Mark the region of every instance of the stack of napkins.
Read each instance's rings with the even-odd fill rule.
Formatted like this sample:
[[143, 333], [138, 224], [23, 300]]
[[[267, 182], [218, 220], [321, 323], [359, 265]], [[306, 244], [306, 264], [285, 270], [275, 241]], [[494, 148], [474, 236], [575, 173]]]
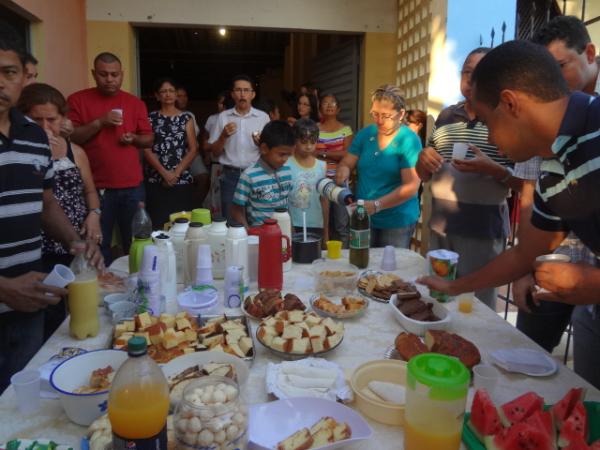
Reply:
[[353, 397], [352, 392], [346, 381], [341, 368], [336, 364], [320, 358], [307, 358], [302, 360], [277, 364], [269, 363], [266, 378], [267, 392], [271, 393], [281, 399], [295, 397], [314, 397], [334, 400], [351, 401]]

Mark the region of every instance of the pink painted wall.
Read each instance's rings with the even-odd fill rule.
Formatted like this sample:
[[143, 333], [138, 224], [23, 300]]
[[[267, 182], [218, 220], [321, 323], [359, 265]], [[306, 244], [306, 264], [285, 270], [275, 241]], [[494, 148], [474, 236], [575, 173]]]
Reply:
[[52, 85], [60, 90], [64, 95], [68, 95], [78, 90], [88, 87], [88, 72], [86, 32], [86, 5], [85, 0], [13, 0], [12, 3], [25, 12], [25, 16], [31, 15], [31, 32], [32, 52], [39, 61], [39, 73], [38, 80]]

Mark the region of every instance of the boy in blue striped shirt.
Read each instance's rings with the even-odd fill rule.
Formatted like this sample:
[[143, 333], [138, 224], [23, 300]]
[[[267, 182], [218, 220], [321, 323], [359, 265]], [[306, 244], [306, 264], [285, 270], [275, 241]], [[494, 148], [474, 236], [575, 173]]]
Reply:
[[290, 168], [285, 163], [293, 152], [295, 140], [292, 128], [285, 121], [271, 121], [263, 128], [260, 138], [260, 159], [242, 173], [236, 188], [231, 209], [231, 216], [233, 220], [242, 224], [246, 227], [261, 225], [264, 220], [272, 216], [276, 208], [288, 208], [288, 195], [292, 186], [292, 177]]

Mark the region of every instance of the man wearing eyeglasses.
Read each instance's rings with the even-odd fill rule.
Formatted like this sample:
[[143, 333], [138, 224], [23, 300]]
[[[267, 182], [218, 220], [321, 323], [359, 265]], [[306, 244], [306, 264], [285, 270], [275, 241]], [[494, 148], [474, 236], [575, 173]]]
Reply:
[[269, 121], [269, 116], [265, 113], [252, 107], [252, 101], [256, 95], [251, 78], [246, 75], [236, 75], [232, 81], [231, 96], [235, 103], [234, 107], [220, 113], [209, 137], [210, 150], [223, 167], [223, 173], [220, 181], [221, 193], [221, 204], [224, 217], [230, 218], [230, 207], [240, 175], [245, 169], [256, 163], [260, 156], [258, 145], [260, 134], [263, 128]]

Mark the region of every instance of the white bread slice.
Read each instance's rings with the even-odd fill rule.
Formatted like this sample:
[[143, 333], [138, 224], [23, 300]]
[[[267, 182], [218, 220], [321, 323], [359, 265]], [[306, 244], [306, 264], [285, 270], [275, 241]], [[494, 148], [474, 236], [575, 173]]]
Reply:
[[288, 316], [287, 320], [290, 322], [295, 323], [302, 322], [304, 319], [304, 312], [300, 310], [291, 310], [293, 311], [288, 311]]
[[313, 442], [313, 438], [307, 428], [303, 428], [277, 444], [277, 450], [307, 450], [312, 447]]
[[239, 340], [238, 344], [240, 348], [245, 355], [248, 355], [253, 346], [252, 345], [252, 340], [250, 337], [246, 336], [244, 337], [243, 337]]
[[282, 352], [285, 352], [285, 348], [286, 346], [287, 340], [277, 336], [278, 337], [274, 337], [272, 341], [270, 346], [275, 350]]
[[324, 325], [319, 324], [314, 326], [309, 330], [309, 335], [311, 338], [314, 337], [326, 337], [327, 333], [327, 332]]
[[302, 336], [302, 328], [296, 325], [293, 325], [289, 324], [285, 326], [282, 334], [282, 338], [287, 339], [300, 339]]
[[313, 313], [308, 313], [305, 318], [305, 322], [310, 326], [308, 327], [313, 327], [313, 326], [321, 323], [322, 322], [322, 318]]
[[334, 441], [335, 442], [346, 439], [348, 439], [351, 437], [352, 433], [350, 426], [346, 423], [339, 423], [335, 428], [333, 431], [333, 435]]
[[290, 351], [292, 353], [298, 353], [302, 354], [311, 352], [311, 347], [310, 340], [307, 338], [299, 338], [295, 339], [292, 339], [292, 347]]
[[325, 337], [317, 336], [315, 336], [310, 338], [310, 340], [312, 348], [313, 353], [316, 353], [324, 351], [325, 349], [324, 345]]
[[310, 448], [317, 448], [328, 445], [334, 442], [333, 430], [329, 428], [323, 428], [316, 432], [312, 434], [313, 439], [313, 443]]
[[313, 435], [322, 429], [329, 429], [333, 430], [337, 425], [338, 424], [335, 419], [329, 416], [324, 416], [326, 417], [323, 417], [316, 423], [311, 427], [310, 431]]
[[338, 345], [341, 340], [343, 335], [339, 333], [336, 333], [332, 335], [327, 337], [326, 340], [327, 344], [325, 344], [325, 347], [329, 349], [333, 348], [337, 345]]

